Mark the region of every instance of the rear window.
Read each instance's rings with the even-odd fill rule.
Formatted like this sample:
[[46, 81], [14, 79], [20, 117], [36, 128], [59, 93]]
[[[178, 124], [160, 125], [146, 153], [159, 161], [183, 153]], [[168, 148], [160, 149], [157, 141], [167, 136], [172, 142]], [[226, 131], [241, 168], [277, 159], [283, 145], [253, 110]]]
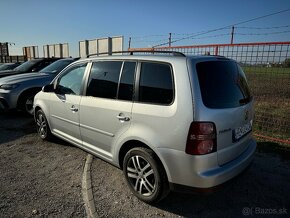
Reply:
[[24, 72], [30, 71], [29, 70], [39, 62], [39, 60], [29, 60], [31, 61], [27, 61], [14, 69], [17, 71]]
[[209, 61], [205, 62], [199, 62], [196, 66], [201, 92], [203, 102], [206, 107], [219, 109], [223, 108], [227, 108], [238, 107], [251, 101], [251, 96], [246, 79], [245, 75], [240, 66], [236, 62], [232, 61]]
[[53, 74], [58, 73], [68, 65], [74, 61], [75, 60], [58, 60], [44, 68], [39, 72], [44, 73], [49, 73]]
[[142, 63], [141, 68], [140, 76], [139, 97], [139, 102], [158, 104], [165, 105], [169, 105], [173, 100], [173, 81], [171, 69], [170, 65], [166, 64], [158, 63]]

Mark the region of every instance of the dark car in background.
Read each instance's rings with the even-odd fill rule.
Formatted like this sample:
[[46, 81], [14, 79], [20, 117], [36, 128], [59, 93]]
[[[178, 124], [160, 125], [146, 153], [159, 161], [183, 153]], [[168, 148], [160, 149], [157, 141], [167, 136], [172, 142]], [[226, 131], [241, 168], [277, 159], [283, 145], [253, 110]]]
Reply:
[[7, 70], [12, 70], [16, 68], [17, 67], [23, 63], [20, 62], [16, 62], [18, 63], [4, 63], [0, 65], [0, 71]]
[[43, 69], [39, 72], [30, 73], [26, 73], [18, 75], [8, 76], [0, 79], [0, 110], [20, 109], [30, 114], [34, 113], [33, 112], [33, 101], [35, 94], [41, 90], [42, 86], [50, 83], [58, 73], [68, 65], [78, 59], [76, 58], [68, 58], [62, 59], [56, 61]]
[[12, 70], [6, 70], [0, 71], [0, 78], [3, 77], [19, 74], [26, 73], [37, 72], [41, 70], [52, 63], [57, 60], [59, 60], [59, 58], [39, 58], [37, 59], [29, 60]]

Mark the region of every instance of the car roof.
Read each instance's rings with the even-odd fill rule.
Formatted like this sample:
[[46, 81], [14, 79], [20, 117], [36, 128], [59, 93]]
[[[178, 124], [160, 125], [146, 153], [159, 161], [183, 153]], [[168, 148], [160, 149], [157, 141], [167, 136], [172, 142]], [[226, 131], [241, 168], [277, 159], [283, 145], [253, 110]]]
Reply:
[[185, 56], [181, 56], [169, 55], [168, 54], [164, 55], [156, 54], [141, 55], [137, 55], [133, 54], [135, 55], [116, 55], [96, 56], [87, 58], [83, 58], [79, 60], [80, 62], [85, 61], [107, 60], [132, 60], [157, 61], [166, 62], [186, 60], [204, 61], [217, 60], [232, 60], [222, 56], [208, 55]]

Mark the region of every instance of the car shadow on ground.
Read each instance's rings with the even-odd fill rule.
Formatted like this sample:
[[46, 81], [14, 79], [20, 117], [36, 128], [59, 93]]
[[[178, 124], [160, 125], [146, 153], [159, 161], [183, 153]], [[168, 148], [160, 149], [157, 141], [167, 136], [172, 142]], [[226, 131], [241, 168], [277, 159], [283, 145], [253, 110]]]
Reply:
[[7, 112], [1, 112], [0, 115], [0, 144], [10, 142], [29, 134], [36, 133], [36, 130], [34, 122], [33, 116], [31, 116], [19, 111], [11, 111]]
[[[0, 113], [0, 144], [7, 143], [18, 139], [26, 135], [33, 134], [33, 133], [37, 134], [37, 131], [35, 122], [33, 116], [27, 114], [20, 111], [10, 111], [8, 112], [4, 112]], [[74, 146], [67, 142], [61, 139], [53, 136], [50, 142], [64, 146]], [[37, 135], [34, 137], [38, 137]]]
[[[222, 187], [218, 190], [210, 194], [176, 193], [172, 193], [165, 199], [154, 206], [158, 208], [181, 216], [190, 217], [237, 217], [267, 215], [273, 215], [271, 216], [282, 215], [287, 216], [290, 212], [290, 186], [289, 188], [290, 180], [290, 162], [289, 151], [287, 156], [282, 156], [278, 153], [269, 152], [270, 147], [266, 153], [263, 148], [257, 150], [254, 160], [250, 167], [239, 176]], [[261, 148], [262, 144], [258, 146]]]

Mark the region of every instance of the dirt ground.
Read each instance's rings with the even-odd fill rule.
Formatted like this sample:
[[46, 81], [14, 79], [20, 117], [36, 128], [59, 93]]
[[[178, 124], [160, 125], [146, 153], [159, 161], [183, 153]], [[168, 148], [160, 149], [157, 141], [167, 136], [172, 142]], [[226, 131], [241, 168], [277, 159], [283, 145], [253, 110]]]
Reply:
[[163, 201], [155, 205], [151, 206], [138, 200], [131, 194], [121, 171], [97, 158], [94, 158], [92, 168], [92, 177], [95, 203], [99, 217], [244, 217], [246, 216], [285, 217], [290, 215], [290, 153], [277, 151], [273, 155], [273, 149], [263, 148], [263, 144], [259, 144], [260, 149], [256, 153], [255, 159], [249, 169], [237, 178], [229, 183], [222, 189], [214, 193], [205, 195], [197, 194], [172, 193]]
[[32, 117], [28, 117], [20, 113], [10, 113], [0, 114], [0, 213], [0, 217], [86, 217], [85, 210], [81, 192], [81, 181], [86, 153], [61, 141], [56, 140], [53, 142], [44, 142], [37, 137], [34, 123]]
[[[103, 217], [246, 217], [289, 217], [290, 211], [290, 151], [286, 149], [279, 149], [276, 144], [260, 143], [251, 167], [237, 178], [229, 183], [222, 189], [214, 193], [205, 195], [197, 194], [172, 193], [163, 201], [154, 205], [148, 205], [138, 200], [130, 191], [126, 184], [122, 171], [95, 157], [93, 160], [91, 170], [94, 199], [98, 216]], [[81, 178], [87, 153], [62, 141], [44, 142], [36, 136], [33, 119], [20, 113], [10, 113], [0, 114], [0, 217], [86, 217], [86, 214], [81, 192]]]

